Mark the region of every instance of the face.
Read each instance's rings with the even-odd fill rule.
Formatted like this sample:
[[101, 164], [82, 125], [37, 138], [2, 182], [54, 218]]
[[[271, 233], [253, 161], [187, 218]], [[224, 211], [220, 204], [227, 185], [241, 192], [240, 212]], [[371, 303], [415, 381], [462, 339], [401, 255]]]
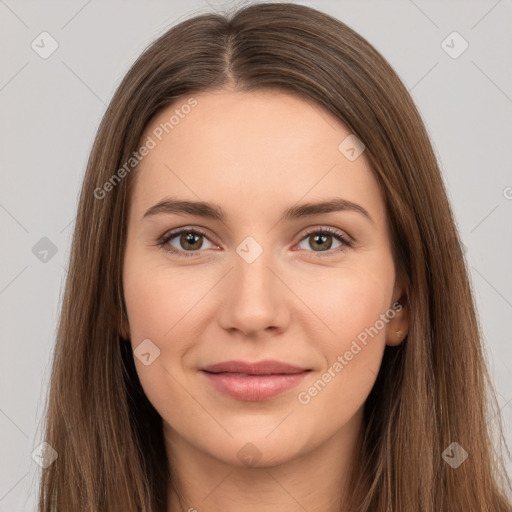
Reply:
[[[403, 308], [391, 306], [404, 295], [396, 280], [384, 199], [363, 151], [356, 159], [357, 149], [346, 126], [319, 107], [286, 93], [265, 91], [245, 93], [222, 90], [194, 95], [194, 101], [186, 97], [158, 114], [148, 126], [142, 140], [152, 147], [139, 165], [131, 199], [123, 271], [123, 284], [128, 321], [122, 333], [132, 341], [137, 371], [145, 393], [164, 420], [165, 435], [170, 447], [184, 446], [238, 467], [258, 458], [258, 464], [277, 464], [307, 454], [330, 440], [348, 438], [360, 430], [363, 405], [375, 381], [386, 344], [400, 343], [395, 331], [407, 329]], [[174, 113], [172, 128], [161, 129]], [[302, 206], [330, 203], [322, 209]], [[210, 203], [209, 209], [196, 203]]]

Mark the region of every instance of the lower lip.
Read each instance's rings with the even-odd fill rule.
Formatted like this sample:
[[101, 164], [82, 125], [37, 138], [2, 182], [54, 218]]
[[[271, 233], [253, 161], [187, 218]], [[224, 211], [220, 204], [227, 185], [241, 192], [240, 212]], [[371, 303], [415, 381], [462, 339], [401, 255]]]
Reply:
[[207, 373], [209, 372], [201, 372], [207, 377], [212, 385], [219, 391], [223, 393], [239, 400], [252, 401], [262, 401], [278, 395], [294, 387], [301, 382], [308, 372], [308, 371], [292, 374], [282, 374], [251, 376], [245, 376], [231, 375], [226, 373], [220, 374]]

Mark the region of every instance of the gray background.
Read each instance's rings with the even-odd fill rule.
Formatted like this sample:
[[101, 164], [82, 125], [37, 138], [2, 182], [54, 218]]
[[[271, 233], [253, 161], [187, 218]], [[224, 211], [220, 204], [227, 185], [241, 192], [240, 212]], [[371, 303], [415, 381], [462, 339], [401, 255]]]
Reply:
[[[1, 150], [0, 227], [1, 233], [0, 296], [1, 332], [0, 381], [0, 511], [34, 511], [39, 467], [31, 458], [32, 451], [42, 441], [40, 424], [61, 297], [64, 283], [78, 192], [94, 135], [107, 104], [125, 72], [141, 51], [167, 28], [193, 14], [235, 6], [240, 2], [100, 1], [33, 2], [0, 0], [0, 66]], [[334, 15], [365, 37], [388, 59], [411, 92], [431, 135], [466, 248], [490, 366], [510, 445], [512, 410], [510, 319], [512, 315], [512, 243], [511, 228], [512, 198], [511, 148], [512, 134], [512, 1], [320, 1], [302, 2]], [[44, 30], [50, 33], [60, 46], [49, 58], [43, 60], [30, 46]], [[455, 30], [469, 43], [468, 49], [457, 58], [450, 57], [441, 44]], [[58, 251], [45, 256], [37, 242], [46, 236]], [[454, 52], [461, 48], [460, 41], [447, 39]]]

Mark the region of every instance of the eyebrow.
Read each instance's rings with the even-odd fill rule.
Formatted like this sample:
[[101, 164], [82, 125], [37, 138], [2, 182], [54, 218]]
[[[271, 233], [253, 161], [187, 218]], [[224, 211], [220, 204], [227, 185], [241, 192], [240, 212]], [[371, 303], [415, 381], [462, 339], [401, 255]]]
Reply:
[[[180, 200], [172, 198], [164, 198], [156, 204], [151, 207], [144, 213], [143, 218], [163, 213], [170, 214], [189, 214], [220, 221], [225, 222], [227, 216], [219, 205], [214, 204], [202, 201], [196, 201]], [[363, 215], [373, 224], [375, 223], [368, 211], [363, 207], [353, 202], [337, 197], [320, 202], [294, 205], [286, 209], [281, 216], [280, 221], [294, 220], [321, 214], [343, 211], [353, 211]]]

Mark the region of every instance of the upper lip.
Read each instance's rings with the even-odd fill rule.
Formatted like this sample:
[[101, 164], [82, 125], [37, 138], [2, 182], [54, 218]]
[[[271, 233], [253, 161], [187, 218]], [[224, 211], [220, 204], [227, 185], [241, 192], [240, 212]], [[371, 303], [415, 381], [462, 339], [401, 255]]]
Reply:
[[201, 370], [211, 373], [238, 373], [250, 375], [261, 375], [284, 374], [294, 374], [308, 371], [308, 369], [299, 367], [286, 363], [274, 360], [266, 360], [255, 362], [249, 362], [232, 360], [218, 363], [207, 366], [201, 368]]

